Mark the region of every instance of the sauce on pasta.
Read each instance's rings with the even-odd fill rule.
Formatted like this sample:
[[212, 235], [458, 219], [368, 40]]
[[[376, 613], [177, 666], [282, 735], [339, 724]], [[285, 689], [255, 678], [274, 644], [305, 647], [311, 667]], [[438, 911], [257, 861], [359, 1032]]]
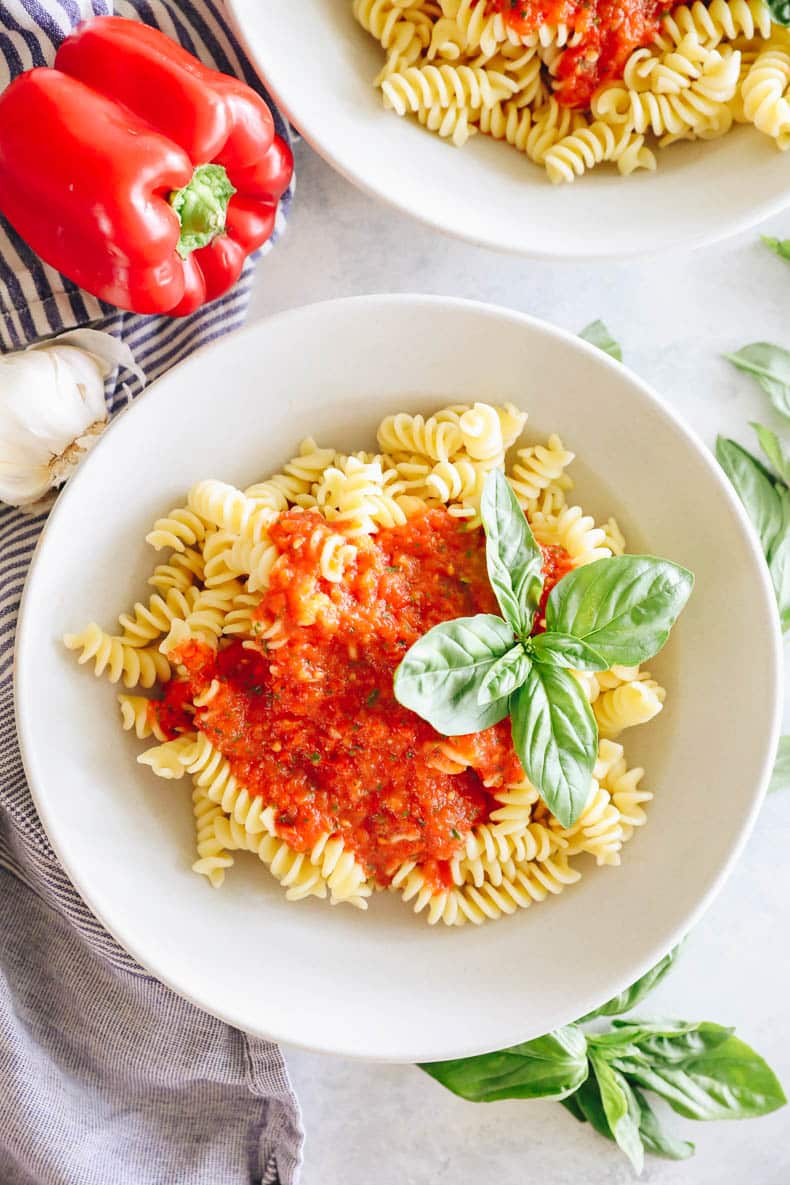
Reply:
[[[305, 851], [326, 831], [341, 833], [345, 843], [379, 882], [386, 884], [405, 861], [419, 862], [435, 885], [449, 883], [448, 862], [460, 847], [461, 836], [487, 817], [494, 801], [485, 789], [518, 781], [524, 776], [512, 747], [507, 720], [484, 732], [449, 742], [393, 698], [393, 674], [407, 649], [431, 627], [450, 618], [498, 610], [486, 573], [484, 541], [481, 530], [471, 531], [444, 509], [436, 508], [395, 527], [352, 539], [357, 552], [338, 582], [323, 577], [320, 561], [324, 545], [339, 529], [315, 511], [286, 511], [269, 531], [280, 553], [258, 611], [260, 631], [256, 643], [235, 642], [217, 653], [201, 642], [188, 641], [176, 655], [188, 675], [167, 685], [158, 713], [159, 723], [168, 736], [199, 728], [228, 759], [240, 783], [275, 806], [278, 832], [295, 849]], [[544, 548], [547, 591], [571, 565], [562, 548]], [[209, 690], [210, 699], [192, 714], [186, 705]], [[447, 757], [448, 746], [460, 760]]]
[[633, 50], [648, 43], [658, 30], [661, 17], [674, 6], [667, 0], [489, 0], [489, 10], [502, 12], [507, 22], [521, 34], [531, 34], [544, 25], [566, 25], [573, 34], [573, 44], [563, 50], [555, 66], [557, 85], [555, 95], [561, 104], [573, 107], [587, 107], [594, 91], [602, 82], [621, 77], [625, 63]]

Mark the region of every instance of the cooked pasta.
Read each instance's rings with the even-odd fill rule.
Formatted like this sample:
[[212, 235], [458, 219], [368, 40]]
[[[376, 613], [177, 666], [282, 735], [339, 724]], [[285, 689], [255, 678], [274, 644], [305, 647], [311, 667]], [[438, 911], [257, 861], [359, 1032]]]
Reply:
[[656, 169], [656, 148], [665, 148], [679, 140], [709, 139], [726, 134], [735, 122], [752, 123], [784, 150], [790, 140], [787, 122], [790, 39], [787, 30], [774, 23], [765, 0], [696, 0], [691, 4], [664, 5], [658, 0], [625, 1], [626, 17], [613, 28], [607, 9], [598, 14], [599, 0], [526, 0], [517, 6], [492, 0], [353, 0], [352, 9], [359, 24], [381, 45], [385, 60], [376, 81], [385, 108], [415, 121], [460, 148], [477, 132], [508, 143], [545, 169], [552, 183], [567, 183], [604, 164], [616, 166], [621, 176]]
[[[314, 897], [366, 909], [375, 888], [389, 887], [431, 924], [480, 924], [550, 898], [579, 880], [584, 861], [617, 866], [625, 844], [645, 821], [651, 793], [641, 788], [643, 769], [629, 767], [619, 734], [659, 713], [666, 694], [648, 672], [633, 666], [574, 673], [597, 719], [600, 741], [586, 806], [572, 827], [561, 827], [525, 774], [500, 726], [481, 734], [445, 738], [394, 702], [388, 672], [399, 658], [405, 621], [418, 635], [435, 619], [433, 602], [456, 608], [452, 616], [491, 605], [479, 504], [490, 469], [503, 468], [543, 551], [546, 579], [625, 550], [625, 539], [614, 518], [599, 524], [578, 505], [566, 505], [573, 454], [556, 433], [544, 441], [523, 439], [527, 416], [513, 404], [452, 404], [431, 415], [391, 414], [378, 427], [379, 452], [339, 453], [308, 438], [279, 473], [243, 489], [216, 479], [197, 482], [180, 508], [158, 520], [147, 541], [170, 552], [149, 580], [155, 592], [119, 618], [121, 635], [108, 634], [95, 624], [63, 640], [112, 682], [158, 690], [118, 696], [123, 729], [149, 744], [137, 759], [168, 783], [189, 780], [197, 846], [191, 867], [218, 888], [240, 850], [255, 853], [291, 901]], [[422, 47], [432, 43], [436, 59], [451, 53], [448, 29], [427, 42], [425, 10], [388, 0], [360, 0], [356, 7], [393, 47], [403, 44], [397, 26], [407, 23]], [[501, 20], [481, 24], [482, 8], [462, 1], [452, 16], [482, 47], [501, 31]], [[637, 87], [655, 81], [645, 54], [629, 75]]]
[[78, 634], [65, 634], [63, 641], [69, 650], [82, 650], [78, 661], [83, 664], [93, 660], [95, 674], [99, 676], [106, 672], [110, 682], [116, 683], [122, 678], [125, 686], [131, 689], [138, 685], [150, 689], [158, 679], [162, 683], [170, 677], [170, 668], [166, 658], [155, 649], [130, 644], [119, 637], [108, 634], [95, 623], [91, 623]]

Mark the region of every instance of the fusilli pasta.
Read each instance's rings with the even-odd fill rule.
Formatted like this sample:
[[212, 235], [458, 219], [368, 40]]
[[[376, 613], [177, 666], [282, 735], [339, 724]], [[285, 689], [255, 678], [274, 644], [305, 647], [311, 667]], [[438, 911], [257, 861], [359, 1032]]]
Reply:
[[[615, 164], [622, 176], [656, 168], [655, 149], [686, 139], [710, 139], [727, 133], [735, 122], [751, 122], [784, 149], [790, 140], [787, 124], [788, 55], [790, 36], [773, 21], [765, 0], [695, 0], [692, 4], [671, 5], [646, 36], [629, 42], [619, 70], [595, 72], [600, 50], [594, 28], [608, 16], [579, 19], [569, 8], [567, 24], [547, 24], [540, 5], [527, 3], [513, 15], [484, 0], [352, 0], [355, 19], [381, 46], [387, 58], [376, 81], [385, 107], [402, 116], [413, 115], [421, 125], [460, 148], [477, 132], [510, 144], [546, 170], [552, 183], [568, 182], [605, 163]], [[584, 72], [601, 79], [598, 85], [584, 83]]]
[[[95, 623], [64, 640], [84, 664], [129, 688], [165, 683], [176, 669], [170, 691], [188, 688], [180, 725], [160, 713], [161, 701], [134, 694], [118, 696], [123, 728], [141, 740], [154, 739], [137, 760], [167, 782], [191, 777], [197, 854], [192, 868], [218, 888], [238, 851], [254, 851], [293, 901], [311, 896], [366, 909], [374, 888], [388, 885], [431, 923], [479, 924], [544, 900], [580, 879], [575, 859], [589, 856], [599, 865], [618, 865], [623, 845], [646, 820], [645, 805], [653, 796], [641, 788], [643, 769], [628, 767], [622, 744], [610, 738], [660, 712], [665, 692], [646, 670], [616, 666], [607, 671], [574, 672], [595, 714], [601, 738], [586, 808], [572, 827], [561, 827], [528, 779], [481, 766], [474, 737], [435, 737], [407, 755], [446, 780], [473, 778], [487, 804], [485, 817], [457, 832], [441, 884], [435, 879], [430, 860], [393, 857], [381, 879], [362, 857], [347, 823], [302, 834], [298, 829], [300, 805], [314, 800], [317, 772], [300, 783], [296, 802], [283, 807], [270, 785], [250, 781], [250, 720], [231, 715], [232, 727], [218, 726], [234, 697], [220, 666], [224, 652], [233, 646], [254, 665], [263, 659], [274, 672], [301, 630], [326, 630], [355, 580], [378, 580], [369, 567], [374, 541], [391, 532], [391, 540], [443, 506], [464, 536], [479, 523], [479, 504], [487, 472], [503, 467], [539, 543], [565, 551], [566, 568], [624, 552], [626, 542], [614, 518], [600, 526], [578, 506], [566, 506], [573, 455], [555, 433], [545, 442], [521, 443], [527, 417], [515, 405], [452, 404], [430, 416], [397, 414], [386, 417], [378, 429], [379, 453], [339, 453], [307, 439], [281, 472], [244, 490], [217, 480], [198, 482], [189, 493], [186, 508], [177, 508], [157, 522], [147, 541], [171, 552], [149, 580], [155, 592], [119, 618], [122, 635], [107, 634]], [[496, 27], [481, 26], [479, 5], [443, 0], [448, 22], [435, 46], [436, 58], [475, 37], [486, 46]], [[406, 3], [361, 0], [357, 7], [392, 47], [400, 22], [424, 29]], [[280, 526], [298, 532], [300, 554], [314, 567], [293, 591]], [[299, 695], [316, 696], [321, 678], [313, 672], [312, 637], [306, 634], [298, 662]], [[397, 827], [381, 844], [418, 840], [424, 822], [398, 800]], [[668, 64], [669, 50], [644, 54], [628, 75], [635, 87], [656, 83], [652, 61]], [[273, 690], [244, 669], [241, 682], [276, 712]], [[366, 642], [353, 637], [343, 643], [351, 683]], [[272, 744], [277, 770], [286, 772], [300, 741]], [[199, 649], [212, 674], [197, 677], [188, 657], [190, 647]], [[276, 597], [294, 598], [291, 620], [284, 619]], [[327, 746], [342, 742], [342, 732], [327, 725]], [[552, 99], [555, 128], [569, 113]], [[378, 689], [365, 700], [375, 713]], [[519, 52], [511, 42], [496, 54]], [[398, 563], [387, 563], [386, 572], [399, 573]], [[309, 757], [320, 770], [321, 751]], [[747, 14], [730, 14], [745, 27]], [[424, 47], [426, 34], [411, 32]]]

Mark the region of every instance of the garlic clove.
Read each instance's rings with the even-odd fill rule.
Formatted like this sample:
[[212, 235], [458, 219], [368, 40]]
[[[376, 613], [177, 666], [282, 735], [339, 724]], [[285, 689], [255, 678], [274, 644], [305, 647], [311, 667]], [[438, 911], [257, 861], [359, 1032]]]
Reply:
[[50, 488], [63, 482], [95, 442], [109, 418], [104, 396], [104, 379], [119, 365], [125, 365], [145, 380], [128, 347], [110, 335], [94, 330], [83, 329], [69, 332], [21, 351], [0, 357], [0, 500], [19, 506], [38, 502]]

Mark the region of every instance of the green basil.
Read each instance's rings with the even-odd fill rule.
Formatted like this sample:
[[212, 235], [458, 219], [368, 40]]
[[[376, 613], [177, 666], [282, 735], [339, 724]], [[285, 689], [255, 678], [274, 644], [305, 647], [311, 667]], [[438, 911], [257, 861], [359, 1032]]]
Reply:
[[[764, 244], [779, 257], [790, 262], [790, 240], [779, 240], [778, 238], [762, 235], [761, 239]], [[789, 13], [790, 15], [790, 0], [781, 0]]]
[[643, 1087], [663, 1097], [676, 1112], [691, 1119], [702, 1120], [748, 1118], [770, 1113], [785, 1104], [786, 1098], [777, 1078], [762, 1058], [728, 1029], [708, 1022], [703, 1022], [675, 1035], [650, 1032], [635, 1039], [642, 1057], [613, 1058], [611, 1064]]
[[486, 536], [486, 556], [488, 576], [504, 617], [520, 637], [529, 635], [534, 614], [539, 604], [543, 583], [543, 553], [534, 538], [523, 511], [503, 472], [497, 469], [489, 473], [485, 482], [481, 502], [481, 515]]
[[639, 1108], [639, 1132], [645, 1151], [668, 1159], [679, 1160], [686, 1159], [694, 1154], [695, 1145], [691, 1142], [676, 1138], [663, 1130], [657, 1117], [650, 1104], [638, 1087], [631, 1083], [631, 1090]]
[[595, 320], [586, 326], [580, 333], [580, 337], [609, 355], [619, 362], [623, 361], [622, 349], [602, 320]]
[[735, 353], [724, 357], [742, 371], [751, 374], [769, 396], [776, 410], [790, 419], [790, 352], [771, 343], [757, 342], [746, 346]]
[[597, 1017], [618, 1015], [630, 1011], [660, 983], [673, 966], [682, 945], [678, 944], [646, 973], [629, 986], [596, 1009], [584, 1016], [582, 1022], [591, 1020]]
[[563, 1105], [575, 1101], [583, 1121], [589, 1122], [595, 1131], [601, 1135], [613, 1141], [614, 1136], [609, 1126], [602, 1102], [600, 1089], [594, 1073], [588, 1075], [585, 1081], [570, 1099], [564, 1101]]
[[573, 635], [585, 641], [603, 656], [609, 666], [618, 664], [634, 666], [654, 656], [665, 643], [673, 625], [691, 593], [694, 579], [690, 572], [676, 564], [656, 557], [628, 555], [599, 560], [576, 569], [564, 577], [550, 592], [546, 610], [547, 631]]
[[579, 1097], [580, 1091], [584, 1089], [584, 1084], [574, 1093], [559, 1101], [561, 1105], [573, 1115], [580, 1122], [586, 1122], [586, 1117], [579, 1102]]
[[494, 663], [488, 671], [479, 686], [478, 703], [483, 706], [509, 696], [525, 682], [532, 662], [522, 644], [519, 643]]
[[758, 423], [752, 422], [752, 426], [757, 434], [761, 449], [775, 472], [779, 475], [786, 484], [790, 485], [790, 451], [781, 439], [773, 431]]
[[597, 757], [598, 734], [595, 718], [582, 689], [573, 676], [557, 667], [533, 664], [524, 683], [511, 698], [511, 725], [514, 748], [527, 776], [539, 790], [544, 801], [563, 827], [571, 826], [583, 811], [589, 796], [593, 768]]
[[773, 21], [778, 24], [785, 26], [790, 26], [790, 0], [766, 0]]
[[790, 789], [790, 734], [780, 737], [773, 771], [768, 789], [771, 792]]
[[[645, 1151], [669, 1159], [686, 1159], [694, 1154], [694, 1143], [678, 1139], [662, 1129], [659, 1121], [648, 1101], [638, 1086], [628, 1082], [630, 1093], [638, 1108], [638, 1121], [639, 1135]], [[604, 1109], [598, 1082], [593, 1074], [589, 1076], [575, 1094], [561, 1101], [563, 1106], [581, 1122], [589, 1121], [594, 1130], [607, 1139], [614, 1140]]]
[[544, 1098], [560, 1100], [573, 1093], [584, 1081], [588, 1073], [586, 1041], [583, 1033], [574, 1026], [566, 1026], [540, 1038], [493, 1053], [462, 1059], [422, 1064], [420, 1068], [455, 1094], [474, 1102], [487, 1102], [505, 1099], [525, 1099]]
[[641, 1173], [644, 1161], [644, 1149], [640, 1134], [640, 1108], [627, 1079], [614, 1066], [592, 1054], [590, 1060], [600, 1092], [602, 1108], [609, 1128], [618, 1145], [626, 1155], [637, 1173]]
[[454, 735], [480, 731], [502, 720], [508, 713], [508, 699], [481, 706], [477, 699], [480, 682], [496, 661], [510, 649], [513, 643], [513, 631], [502, 619], [492, 615], [480, 615], [445, 622], [431, 629], [410, 648], [394, 675], [394, 694], [399, 703], [417, 713], [440, 733]]
[[770, 554], [783, 525], [783, 514], [782, 501], [777, 484], [768, 470], [744, 448], [732, 440], [718, 436], [716, 446], [716, 457], [734, 487], [756, 530], [767, 558]]
[[528, 642], [528, 653], [538, 662], [573, 670], [607, 670], [610, 664], [600, 654], [584, 641], [569, 634], [555, 633], [539, 633]]
[[757, 532], [768, 566], [775, 593], [783, 632], [790, 629], [790, 489], [747, 451], [733, 441], [721, 437], [717, 439], [716, 455], [742, 502]]

